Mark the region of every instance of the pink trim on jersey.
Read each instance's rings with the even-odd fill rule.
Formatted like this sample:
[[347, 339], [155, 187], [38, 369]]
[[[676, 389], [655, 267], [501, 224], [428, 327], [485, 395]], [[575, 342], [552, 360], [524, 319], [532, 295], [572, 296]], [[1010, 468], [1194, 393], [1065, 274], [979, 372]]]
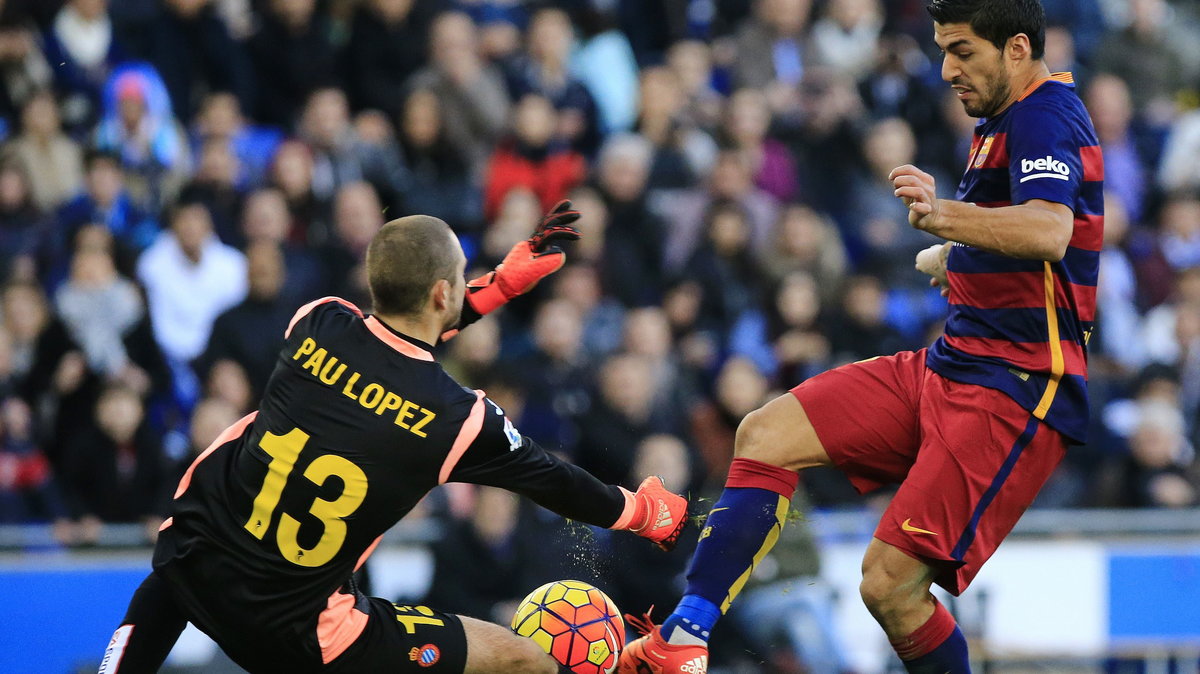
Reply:
[[367, 549], [363, 552], [355, 566], [355, 571], [358, 571], [363, 565], [367, 559], [374, 551], [382, 540], [382, 535], [381, 535], [375, 539]]
[[173, 525], [173, 516], [165, 519], [159, 527], [158, 530], [159, 532], [163, 531]]
[[360, 309], [352, 303], [344, 299], [333, 296], [326, 296], [308, 303], [299, 308], [290, 321], [285, 331], [285, 339], [290, 337], [291, 332], [295, 325], [305, 316], [318, 306], [325, 303], [332, 302], [338, 302], [349, 309], [361, 318], [363, 315]]
[[449, 453], [443, 463], [439, 473], [439, 484], [445, 484], [449, 478], [451, 473], [465, 452], [478, 436], [482, 428], [485, 412], [484, 391], [475, 390], [477, 398], [467, 418], [464, 422], [458, 434]]
[[366, 326], [373, 335], [401, 354], [414, 359], [432, 362], [434, 358], [432, 354], [395, 335], [374, 316], [370, 316], [365, 321]]
[[367, 614], [355, 609], [356, 597], [352, 594], [346, 594], [336, 591], [328, 599], [326, 609], [320, 613], [317, 628], [317, 637], [321, 650], [323, 663], [328, 664], [344, 652], [364, 631], [368, 618]]
[[181, 479], [173, 498], [177, 499], [185, 493], [190, 484], [194, 470], [198, 464], [209, 456], [218, 447], [242, 435], [256, 417], [259, 411], [253, 411], [229, 427], [218, 436], [209, 447], [194, 460]]

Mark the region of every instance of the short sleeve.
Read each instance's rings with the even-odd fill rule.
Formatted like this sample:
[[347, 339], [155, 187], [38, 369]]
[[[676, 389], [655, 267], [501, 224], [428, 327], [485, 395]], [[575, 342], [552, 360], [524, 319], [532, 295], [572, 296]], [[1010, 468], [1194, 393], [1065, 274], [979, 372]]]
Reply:
[[1077, 206], [1084, 175], [1080, 151], [1081, 143], [1065, 111], [1050, 105], [1039, 104], [1018, 107], [1013, 110], [1014, 115], [1008, 136], [1009, 163], [1012, 203], [1017, 206], [1034, 198], [1063, 204], [1073, 209]]

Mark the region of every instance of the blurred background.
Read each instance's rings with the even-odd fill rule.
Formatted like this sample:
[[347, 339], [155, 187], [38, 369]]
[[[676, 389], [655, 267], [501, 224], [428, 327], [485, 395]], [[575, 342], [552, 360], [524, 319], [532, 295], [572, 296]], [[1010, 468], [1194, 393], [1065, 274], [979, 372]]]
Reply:
[[[531, 293], [439, 349], [444, 366], [465, 385], [485, 389], [525, 433], [611, 482], [631, 487], [652, 473], [704, 505], [722, 486], [738, 421], [750, 410], [814, 374], [846, 362], [928, 345], [940, 330], [946, 304], [913, 267], [914, 254], [936, 240], [910, 228], [885, 176], [909, 161], [933, 173], [948, 198], [963, 168], [973, 124], [939, 78], [940, 62], [922, 0], [0, 0], [0, 597], [7, 672], [92, 672], [147, 565], [152, 542], [182, 470], [229, 424], [256, 406], [292, 312], [310, 299], [334, 293], [367, 307], [362, 255], [374, 232], [390, 218], [421, 212], [445, 219], [460, 236], [474, 272], [489, 269], [564, 195], [585, 214], [566, 267]], [[1099, 292], [1098, 330], [1090, 350], [1092, 425], [1088, 444], [1074, 448], [1017, 530], [953, 609], [974, 643], [977, 671], [1200, 672], [1200, 166], [1200, 2], [1156, 0], [1046, 0], [1048, 66], [1074, 73], [1106, 154], [1107, 223]], [[571, 576], [598, 583], [626, 612], [667, 611], [677, 598], [696, 531], [670, 556], [637, 539], [570, 524], [506, 493], [453, 484], [430, 495], [373, 556], [363, 580], [373, 592], [507, 623], [517, 600], [544, 581]], [[859, 558], [888, 494], [860, 497], [836, 471], [807, 471], [787, 532], [718, 634], [712, 672], [886, 672], [900, 667], [857, 596]], [[204, 636], [189, 630], [169, 661], [173, 671], [235, 671]]]

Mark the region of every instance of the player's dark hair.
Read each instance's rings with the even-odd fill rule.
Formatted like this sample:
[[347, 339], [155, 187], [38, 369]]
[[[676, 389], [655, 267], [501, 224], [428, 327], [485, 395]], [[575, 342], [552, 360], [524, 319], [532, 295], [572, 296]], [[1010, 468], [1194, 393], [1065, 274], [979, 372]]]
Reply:
[[388, 315], [413, 315], [423, 308], [429, 290], [439, 280], [451, 280], [456, 268], [457, 257], [452, 242], [453, 233], [445, 222], [432, 216], [414, 215], [390, 221], [381, 228], [368, 247], [366, 262], [369, 288], [375, 313]]
[[967, 23], [976, 34], [994, 44], [998, 49], [1003, 50], [1009, 38], [1022, 33], [1026, 34], [1030, 41], [1032, 57], [1036, 60], [1042, 58], [1044, 53], [1046, 23], [1044, 10], [1040, 0], [930, 0], [926, 8], [934, 21], [940, 24]]

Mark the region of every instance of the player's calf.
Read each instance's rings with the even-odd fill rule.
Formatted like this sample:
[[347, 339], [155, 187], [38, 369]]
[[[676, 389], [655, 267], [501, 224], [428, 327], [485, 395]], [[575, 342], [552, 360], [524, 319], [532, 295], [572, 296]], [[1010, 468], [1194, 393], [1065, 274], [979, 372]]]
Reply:
[[915, 674], [970, 674], [966, 640], [951, 614], [930, 594], [929, 589], [938, 570], [910, 556], [896, 547], [876, 539], [871, 542], [863, 562], [863, 579], [860, 585], [860, 593], [865, 605], [882, 627], [908, 672]]

